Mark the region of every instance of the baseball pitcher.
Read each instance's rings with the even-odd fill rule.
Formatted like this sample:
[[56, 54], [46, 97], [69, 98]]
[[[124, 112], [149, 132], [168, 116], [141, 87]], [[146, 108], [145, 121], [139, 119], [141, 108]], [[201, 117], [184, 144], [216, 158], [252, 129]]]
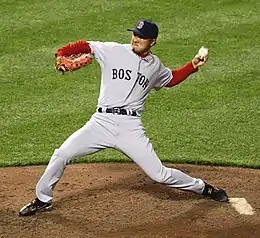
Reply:
[[141, 119], [147, 97], [152, 89], [159, 90], [165, 87], [170, 88], [178, 84], [197, 71], [199, 67], [204, 65], [208, 59], [208, 52], [207, 48], [201, 48], [198, 54], [188, 63], [180, 68], [172, 70], [164, 66], [158, 57], [151, 53], [151, 48], [156, 44], [159, 30], [154, 21], [142, 20], [137, 23], [134, 29], [127, 29], [133, 33], [130, 44], [122, 44], [114, 42], [101, 42], [80, 40], [66, 45], [57, 50], [55, 54], [56, 58], [55, 67], [57, 71], [65, 72], [77, 70], [90, 64], [94, 58], [101, 66], [101, 85], [96, 111], [85, 125], [68, 137], [62, 145], [55, 150], [45, 171], [36, 186], [36, 198], [22, 208], [19, 213], [22, 216], [32, 215], [39, 211], [49, 210], [52, 206], [53, 196], [53, 189], [62, 176], [66, 166], [73, 159], [91, 154], [107, 148], [114, 148], [128, 156], [132, 160], [153, 180], [166, 185], [170, 187], [193, 192], [220, 202], [228, 202], [228, 196], [224, 190], [209, 184], [199, 178], [192, 177], [176, 169], [164, 166], [159, 159], [145, 133]]

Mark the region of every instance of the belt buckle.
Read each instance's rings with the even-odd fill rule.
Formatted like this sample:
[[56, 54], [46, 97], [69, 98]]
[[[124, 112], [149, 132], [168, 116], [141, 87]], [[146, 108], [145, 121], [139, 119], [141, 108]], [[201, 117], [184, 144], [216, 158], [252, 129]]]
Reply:
[[120, 108], [113, 108], [113, 114], [120, 114]]

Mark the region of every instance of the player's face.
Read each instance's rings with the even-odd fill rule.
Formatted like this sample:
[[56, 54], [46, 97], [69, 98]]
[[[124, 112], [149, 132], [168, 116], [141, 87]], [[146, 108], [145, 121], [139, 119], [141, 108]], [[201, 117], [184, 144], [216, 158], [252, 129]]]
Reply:
[[134, 33], [131, 40], [131, 45], [134, 52], [138, 54], [144, 54], [149, 52], [150, 48], [154, 45], [156, 40], [154, 39], [143, 39], [143, 38], [139, 36]]

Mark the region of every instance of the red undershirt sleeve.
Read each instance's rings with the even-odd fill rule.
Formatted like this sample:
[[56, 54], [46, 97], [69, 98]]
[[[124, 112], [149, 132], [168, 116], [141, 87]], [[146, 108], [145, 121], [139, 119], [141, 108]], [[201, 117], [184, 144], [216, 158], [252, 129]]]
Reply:
[[177, 69], [173, 69], [172, 72], [172, 77], [171, 81], [164, 87], [172, 87], [178, 84], [183, 81], [189, 76], [195, 72], [199, 71], [198, 70], [198, 68], [195, 69], [193, 66], [192, 62], [190, 62], [188, 63], [182, 67]]
[[78, 40], [80, 41], [76, 41], [63, 46], [56, 51], [55, 56], [68, 56], [73, 54], [86, 53], [91, 53], [91, 49], [88, 42], [84, 40]]

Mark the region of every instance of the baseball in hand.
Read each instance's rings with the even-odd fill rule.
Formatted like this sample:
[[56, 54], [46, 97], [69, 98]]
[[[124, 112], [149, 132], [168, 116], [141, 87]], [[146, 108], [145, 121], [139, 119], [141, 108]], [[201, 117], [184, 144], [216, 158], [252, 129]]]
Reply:
[[208, 48], [203, 47], [202, 46], [199, 50], [198, 54], [202, 60], [208, 55]]

